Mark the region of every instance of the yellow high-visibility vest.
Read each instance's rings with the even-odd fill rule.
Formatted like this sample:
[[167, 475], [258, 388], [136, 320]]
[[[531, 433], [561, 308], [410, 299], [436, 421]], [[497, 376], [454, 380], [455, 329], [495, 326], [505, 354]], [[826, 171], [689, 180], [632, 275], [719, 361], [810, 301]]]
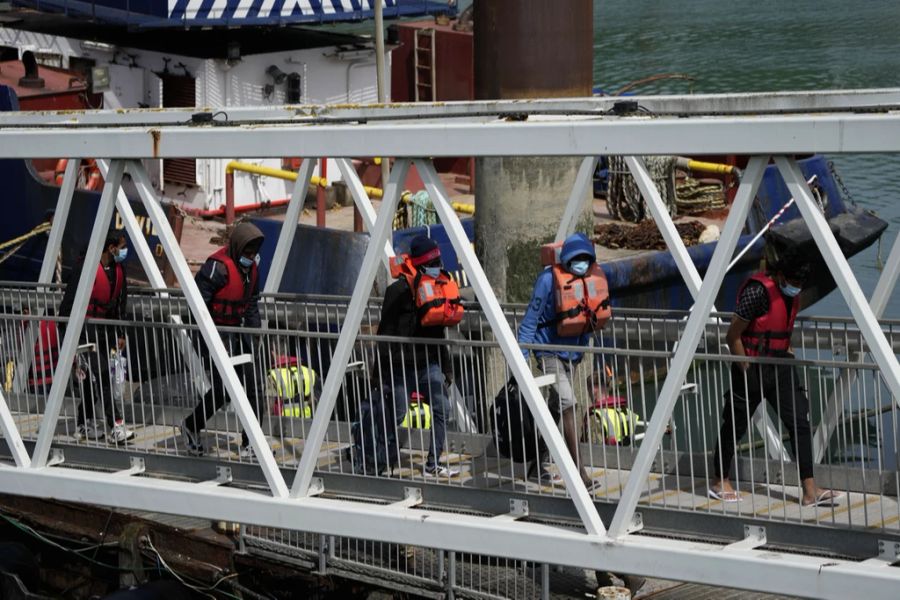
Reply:
[[620, 445], [631, 439], [635, 431], [636, 427], [643, 424], [638, 415], [626, 407], [602, 407], [592, 409], [590, 413], [591, 423], [591, 435], [593, 443]]
[[411, 402], [400, 427], [420, 429], [431, 429], [431, 411], [430, 407], [427, 403]]
[[296, 403], [298, 402], [287, 402], [282, 405], [281, 412], [282, 416], [289, 417], [300, 418], [301, 416], [308, 419], [312, 418], [312, 408], [308, 402]]
[[[315, 371], [304, 366], [292, 366], [287, 367], [274, 368], [268, 371], [268, 376], [273, 386], [275, 396], [287, 400], [299, 397], [299, 391], [302, 387], [303, 392], [302, 398], [309, 398], [315, 383], [316, 374]], [[300, 380], [302, 376], [302, 386]]]

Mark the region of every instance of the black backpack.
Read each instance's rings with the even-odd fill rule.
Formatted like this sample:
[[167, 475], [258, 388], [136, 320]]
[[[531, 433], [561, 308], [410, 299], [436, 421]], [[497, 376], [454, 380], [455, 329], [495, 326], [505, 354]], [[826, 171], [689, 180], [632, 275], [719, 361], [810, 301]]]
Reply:
[[[543, 439], [535, 425], [533, 416], [514, 378], [510, 378], [506, 385], [496, 396], [493, 407], [494, 435], [500, 454], [517, 462], [522, 463], [537, 460], [546, 446]], [[559, 398], [554, 386], [549, 387], [548, 405], [555, 421], [559, 421]]]
[[380, 475], [386, 470], [392, 469], [400, 464], [397, 442], [397, 417], [394, 413], [393, 392], [386, 386], [372, 391], [371, 402], [363, 402], [360, 409], [359, 420], [352, 423], [351, 427], [352, 443], [352, 454], [349, 458], [353, 461], [354, 472], [358, 474]]

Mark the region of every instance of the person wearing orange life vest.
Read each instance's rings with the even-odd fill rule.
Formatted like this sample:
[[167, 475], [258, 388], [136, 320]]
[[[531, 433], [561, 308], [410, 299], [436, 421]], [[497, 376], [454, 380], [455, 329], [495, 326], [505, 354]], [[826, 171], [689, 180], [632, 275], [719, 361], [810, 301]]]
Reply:
[[[731, 368], [732, 389], [726, 394], [719, 440], [714, 457], [714, 477], [708, 491], [710, 496], [725, 502], [738, 502], [742, 498], [727, 478], [735, 451], [735, 445], [747, 431], [749, 418], [755, 411], [763, 397], [776, 408], [792, 443], [802, 485], [802, 506], [813, 506], [833, 503], [841, 494], [816, 487], [813, 472], [812, 439], [809, 418], [809, 401], [801, 387], [802, 383], [791, 364], [752, 364], [745, 362], [734, 362]], [[740, 289], [733, 318], [726, 337], [731, 354], [738, 356], [792, 358], [791, 341], [795, 318], [800, 308], [800, 293], [809, 273], [809, 266], [797, 257], [785, 257], [772, 271], [751, 276]]]
[[[397, 278], [386, 290], [377, 334], [382, 335], [419, 338], [445, 339], [447, 326], [455, 325], [461, 319], [462, 311], [456, 286], [443, 268], [439, 248], [435, 241], [425, 236], [418, 236], [411, 240], [409, 255], [398, 257], [401, 264], [393, 272]], [[408, 409], [407, 401], [415, 391], [425, 396], [432, 411], [431, 443], [424, 468], [424, 475], [432, 477], [450, 478], [457, 475], [458, 471], [440, 463], [446, 437], [446, 417], [450, 410], [448, 385], [453, 381], [452, 363], [446, 345], [390, 343], [381, 345], [382, 388], [392, 390], [393, 402], [383, 407], [389, 414], [385, 438], [389, 445], [395, 437], [397, 425], [402, 424]]]
[[[195, 277], [201, 296], [209, 310], [214, 323], [219, 326], [257, 328], [261, 326], [259, 307], [258, 254], [264, 240], [262, 232], [252, 223], [242, 222], [237, 225], [232, 232], [227, 246], [221, 248], [210, 256]], [[204, 429], [208, 418], [222, 407], [229, 397], [217, 368], [212, 368], [210, 372], [212, 385], [190, 415], [184, 421], [181, 428], [183, 439], [189, 453], [196, 456], [205, 455], [205, 448], [198, 433]], [[239, 378], [242, 382], [252, 408], [258, 418], [260, 393], [255, 371], [252, 362], [234, 366]], [[220, 332], [222, 340], [231, 357], [253, 353], [253, 343], [248, 334]], [[239, 453], [241, 458], [253, 458], [253, 453], [246, 432], [242, 432], [242, 439]], [[205, 343], [201, 345], [208, 358], [209, 350]], [[203, 360], [207, 364], [211, 364], [211, 360]]]
[[[85, 323], [82, 333], [82, 344], [94, 344], [95, 348], [87, 353], [88, 375], [81, 384], [83, 401], [79, 406], [76, 419], [76, 438], [99, 440], [105, 436], [108, 441], [122, 444], [135, 436], [124, 424], [123, 409], [114, 398], [111, 374], [110, 356], [125, 351], [127, 346], [124, 331], [99, 321]], [[127, 282], [123, 265], [128, 253], [126, 238], [121, 231], [113, 230], [108, 233], [95, 275], [86, 314], [88, 319], [127, 320]], [[63, 298], [58, 309], [59, 316], [68, 317], [71, 313], [78, 282], [84, 267], [83, 260], [70, 273]], [[105, 433], [95, 425], [95, 403], [102, 402], [108, 428]], [[64, 335], [65, 323], [60, 323], [58, 327], [60, 337]]]
[[[586, 346], [595, 330], [602, 327], [609, 315], [609, 295], [605, 279], [596, 261], [593, 243], [583, 234], [575, 233], [565, 240], [559, 250], [558, 259], [539, 274], [535, 282], [531, 299], [525, 314], [520, 323], [517, 337], [519, 344]], [[555, 390], [559, 399], [565, 441], [569, 452], [578, 467], [583, 481], [589, 490], [596, 485], [582, 467], [578, 451], [578, 430], [575, 414], [575, 394], [572, 379], [574, 369], [583, 358], [583, 353], [578, 351], [538, 350], [534, 351], [539, 367], [543, 373], [556, 375]], [[561, 483], [561, 477], [544, 469], [547, 450], [541, 447], [541, 457], [529, 470], [541, 483], [554, 484]], [[560, 306], [560, 301], [576, 297], [573, 292], [577, 292], [581, 299], [570, 306]], [[522, 349], [526, 362], [532, 350]]]

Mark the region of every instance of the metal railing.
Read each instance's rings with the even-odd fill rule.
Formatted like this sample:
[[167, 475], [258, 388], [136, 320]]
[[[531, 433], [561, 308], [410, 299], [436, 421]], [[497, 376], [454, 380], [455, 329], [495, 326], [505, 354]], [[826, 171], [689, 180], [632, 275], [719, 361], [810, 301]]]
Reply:
[[[714, 479], [716, 451], [726, 391], [746, 385], [732, 378], [733, 358], [723, 348], [725, 322], [711, 322], [696, 355], [663, 443], [658, 447], [638, 505], [680, 511], [738, 516], [774, 521], [896, 531], [900, 517], [897, 469], [897, 401], [888, 391], [876, 366], [858, 351], [865, 348], [849, 319], [798, 319], [795, 358], [749, 360], [752, 369], [786, 368], [808, 397], [814, 432], [830, 412], [836, 417], [815, 470], [817, 484], [844, 493], [842, 500], [830, 507], [801, 507], [799, 466], [790, 442], [791, 426], [781, 421], [775, 408], [791, 398], [770, 397], [756, 416], [745, 408], [750, 425], [746, 438], [732, 439], [737, 451], [732, 480], [744, 495], [742, 503], [725, 503], [706, 496]], [[555, 498], [568, 496], [534, 429], [499, 431], [498, 415], [529, 411], [522, 400], [506, 391], [510, 373], [477, 307], [470, 306], [465, 321], [445, 340], [417, 340], [376, 336], [380, 301], [371, 300], [317, 462], [317, 474], [352, 475], [364, 482], [390, 478], [391, 482]], [[164, 298], [147, 289], [132, 294], [129, 321], [88, 320], [53, 445], [180, 457], [188, 455], [180, 434], [183, 421], [209, 389], [213, 369], [190, 312], [176, 291]], [[642, 440], [643, 423], [649, 420], [684, 321], [684, 314], [621, 310], [606, 326], [579, 364], [568, 364], [577, 400], [575, 418], [580, 462], [595, 485], [591, 492], [596, 503], [617, 503]], [[300, 459], [346, 309], [346, 299], [266, 296], [263, 303], [267, 326], [257, 329], [219, 328], [233, 355], [248, 355], [237, 370], [279, 465], [293, 467]], [[10, 387], [15, 361], [58, 353], [43, 330], [32, 349], [23, 346], [28, 323], [63, 328], [67, 320], [52, 316], [58, 296], [24, 286], [0, 290], [0, 347]], [[256, 459], [240, 452], [240, 424], [221, 389], [212, 389], [208, 399], [225, 408], [212, 414], [202, 438], [208, 455], [216, 460], [252, 465]], [[33, 363], [27, 390], [7, 394], [9, 405], [24, 441], [36, 439], [50, 384], [37, 376], [39, 363]], [[316, 372], [309, 396], [279, 397], [274, 383], [278, 369], [293, 362]], [[456, 473], [446, 478], [423, 474], [428, 450], [438, 444], [439, 418], [447, 423], [444, 451], [437, 463]], [[136, 438], [115, 445], [107, 416], [122, 417]], [[96, 437], [78, 432], [93, 392]], [[502, 438], [513, 438], [513, 451], [531, 457], [530, 465], [503, 455]], [[454, 373], [451, 386], [436, 376], [427, 381], [417, 378], [433, 362], [436, 374]], [[898, 322], [883, 321], [883, 330], [891, 344], [898, 343]], [[430, 427], [412, 417], [428, 403]], [[510, 306], [504, 312], [515, 326], [522, 307]], [[836, 382], [850, 373], [854, 383], [841, 389]], [[605, 389], [589, 389], [587, 380], [606, 381]], [[538, 480], [540, 456], [549, 477]], [[116, 350], [120, 333], [128, 340], [124, 351]], [[434, 400], [447, 393], [446, 407]], [[416, 405], [412, 392], [425, 396]]]

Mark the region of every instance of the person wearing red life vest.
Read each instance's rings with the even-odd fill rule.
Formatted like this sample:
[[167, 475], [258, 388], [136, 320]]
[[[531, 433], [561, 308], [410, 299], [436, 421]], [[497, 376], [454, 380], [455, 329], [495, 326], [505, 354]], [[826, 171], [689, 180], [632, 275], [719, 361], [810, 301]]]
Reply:
[[[408, 409], [408, 400], [414, 392], [423, 394], [432, 411], [431, 443], [424, 468], [425, 476], [447, 478], [456, 476], [459, 472], [439, 462], [446, 440], [446, 417], [450, 410], [448, 385], [453, 381], [452, 363], [446, 345], [393, 343], [381, 345], [382, 386], [393, 393], [393, 406], [383, 406], [389, 414], [385, 439], [391, 445], [397, 425], [403, 422]], [[433, 311], [427, 307], [437, 303], [416, 301], [419, 294], [426, 294], [429, 286], [441, 285], [449, 280], [449, 275], [443, 270], [439, 247], [435, 241], [425, 236], [417, 236], [411, 240], [408, 256], [399, 258], [405, 262], [396, 279], [386, 290], [377, 334], [403, 337], [445, 339], [447, 326], [460, 318], [462, 308], [458, 304], [458, 295]], [[437, 311], [447, 316], [445, 322], [434, 315]], [[455, 302], [460, 314], [453, 308]]]
[[[561, 307], [557, 306], [558, 282], [565, 273], [573, 285], [580, 286], [582, 281], [589, 277], [599, 277], [602, 272], [596, 264], [596, 256], [593, 244], [584, 234], [576, 233], [565, 239], [560, 249], [557, 263], [544, 269], [537, 277], [528, 307], [519, 325], [517, 339], [519, 344], [563, 345], [568, 346], [587, 346], [595, 329], [601, 328], [605, 320], [596, 321], [597, 314], [585, 315], [592, 318], [583, 318], [584, 327], [574, 331], [558, 327], [561, 321], [569, 316], [560, 313]], [[578, 351], [534, 349], [539, 367], [543, 373], [556, 375], [556, 383], [552, 385], [556, 390], [562, 417], [564, 437], [568, 451], [576, 463], [583, 482], [591, 490], [597, 484], [582, 467], [578, 451], [578, 440], [579, 434], [575, 413], [576, 400], [572, 377], [575, 369], [583, 357], [583, 352]], [[561, 484], [561, 475], [545, 470], [544, 464], [548, 458], [546, 449], [541, 447], [541, 457], [529, 470], [529, 475], [546, 484]], [[602, 291], [598, 286], [597, 291], [602, 297], [585, 297], [585, 306], [597, 306], [599, 310], [608, 311], [609, 295], [604, 284]], [[527, 361], [532, 350], [522, 348], [522, 353]]]
[[[221, 248], [210, 256], [195, 277], [198, 288], [215, 324], [219, 326], [257, 328], [261, 325], [259, 308], [258, 253], [264, 240], [262, 232], [252, 223], [242, 222], [237, 225], [232, 232], [227, 246]], [[212, 368], [210, 372], [212, 386], [181, 426], [183, 439], [189, 453], [198, 456], [206, 452], [198, 432], [205, 429], [207, 419], [224, 405], [228, 396], [217, 368]], [[235, 366], [239, 378], [242, 382], [254, 412], [259, 415], [259, 391], [252, 361]], [[221, 336], [227, 351], [232, 356], [253, 353], [253, 344], [249, 335], [223, 332]], [[239, 451], [241, 458], [253, 458], [253, 453], [246, 432], [242, 432], [242, 441]], [[200, 344], [207, 356], [203, 363], [211, 364], [208, 355], [209, 351], [205, 344]]]
[[[114, 398], [111, 371], [110, 357], [126, 350], [125, 330], [103, 323], [101, 319], [128, 320], [127, 305], [127, 283], [123, 266], [128, 254], [126, 239], [121, 231], [113, 230], [108, 233], [95, 275], [86, 315], [90, 321], [85, 323], [82, 333], [82, 344], [94, 344], [95, 348], [85, 354], [88, 367], [80, 386], [83, 402], [79, 405], [76, 420], [76, 438], [98, 440], [105, 436], [108, 441], [122, 444], [135, 436], [124, 424], [123, 409]], [[61, 317], [68, 317], [71, 313], [78, 282], [84, 268], [82, 261], [71, 271], [58, 312]], [[95, 423], [95, 405], [98, 401], [102, 403], [108, 429], [104, 432]], [[60, 323], [59, 340], [64, 335], [65, 323]]]
[[[709, 496], [727, 502], [739, 502], [742, 496], [730, 483], [728, 476], [736, 445], [747, 431], [749, 419], [764, 397], [777, 410], [791, 441], [801, 480], [803, 506], [832, 504], [841, 494], [816, 487], [813, 472], [812, 439], [809, 418], [809, 401], [802, 389], [802, 382], [791, 364], [732, 363], [731, 374], [732, 389], [726, 395], [719, 441], [714, 458], [714, 476], [709, 489]], [[731, 353], [735, 356], [792, 358], [791, 341], [796, 315], [800, 309], [800, 293], [809, 275], [809, 266], [798, 257], [789, 256], [782, 259], [773, 270], [751, 276], [739, 290], [734, 314], [726, 338]]]

